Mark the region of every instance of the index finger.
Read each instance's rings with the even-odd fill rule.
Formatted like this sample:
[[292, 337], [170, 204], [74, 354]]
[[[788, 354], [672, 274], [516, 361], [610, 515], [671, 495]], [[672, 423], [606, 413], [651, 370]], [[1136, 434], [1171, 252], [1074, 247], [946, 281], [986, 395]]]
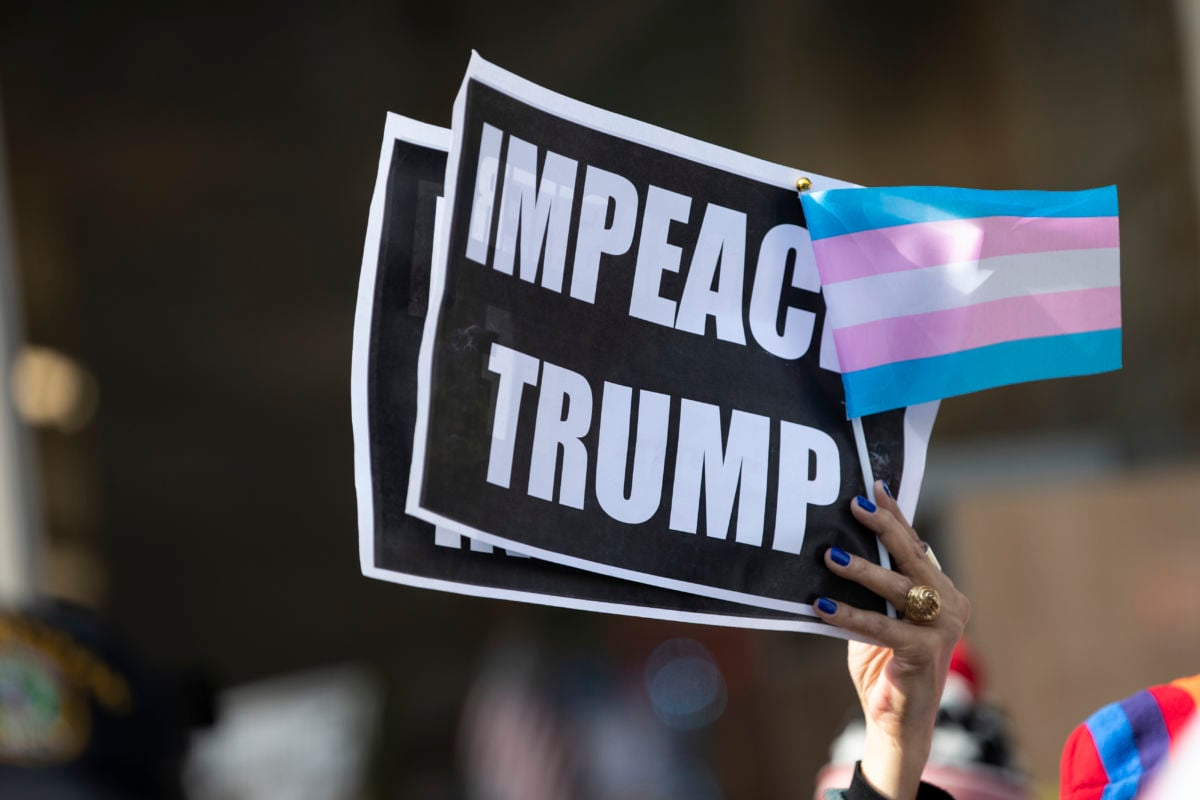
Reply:
[[944, 571], [935, 554], [907, 520], [906, 516], [885, 481], [876, 481], [875, 494], [879, 507], [888, 508], [901, 524], [920, 545], [924, 557], [939, 571]]
[[861, 523], [876, 533], [891, 556], [897, 569], [918, 584], [932, 582], [940, 572], [926, 557], [924, 544], [904, 520], [898, 509], [877, 506], [861, 496], [851, 502], [852, 515]]
[[876, 506], [888, 509], [897, 519], [906, 531], [918, 542], [923, 542], [909, 522], [885, 481], [879, 480], [875, 482], [874, 491]]

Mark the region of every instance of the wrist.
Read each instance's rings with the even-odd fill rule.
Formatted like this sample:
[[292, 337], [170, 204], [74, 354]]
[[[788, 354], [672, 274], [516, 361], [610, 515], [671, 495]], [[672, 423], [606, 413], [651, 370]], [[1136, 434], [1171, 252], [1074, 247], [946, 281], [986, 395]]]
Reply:
[[897, 736], [886, 733], [868, 722], [864, 752], [861, 761], [862, 775], [878, 793], [891, 800], [913, 800], [916, 796], [922, 774], [930, 752], [930, 735], [910, 735]]

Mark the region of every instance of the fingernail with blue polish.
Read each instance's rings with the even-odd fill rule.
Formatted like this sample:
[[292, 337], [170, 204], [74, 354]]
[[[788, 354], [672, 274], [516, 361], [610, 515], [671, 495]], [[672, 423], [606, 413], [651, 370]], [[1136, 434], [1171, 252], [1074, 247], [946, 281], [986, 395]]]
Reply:
[[849, 565], [851, 559], [850, 555], [843, 550], [837, 547], [832, 547], [830, 551], [830, 557], [835, 563], [843, 567]]
[[827, 598], [822, 597], [818, 599], [816, 605], [817, 609], [823, 613], [832, 615], [837, 612], [837, 604], [833, 601]]
[[882, 482], [883, 489], [886, 494], [890, 499], [894, 499], [894, 496], [891, 491], [889, 486], [888, 486], [887, 482]]
[[869, 513], [874, 513], [876, 510], [876, 505], [865, 497], [860, 495], [855, 499], [860, 507]]

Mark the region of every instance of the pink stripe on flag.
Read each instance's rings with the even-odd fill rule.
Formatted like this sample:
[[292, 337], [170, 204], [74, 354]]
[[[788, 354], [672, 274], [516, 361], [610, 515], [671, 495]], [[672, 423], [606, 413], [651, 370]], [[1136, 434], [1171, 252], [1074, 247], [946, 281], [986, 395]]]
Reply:
[[873, 321], [833, 331], [842, 372], [853, 372], [891, 363], [942, 355], [1004, 342], [1063, 334], [1080, 333], [1117, 328], [1121, 326], [1119, 286], [1102, 288], [1019, 296], [959, 308]]
[[1119, 217], [1030, 217], [997, 216], [980, 218], [944, 220], [893, 226], [816, 240], [812, 243], [823, 285], [879, 274], [973, 261], [999, 256], [1070, 250], [1119, 247]]

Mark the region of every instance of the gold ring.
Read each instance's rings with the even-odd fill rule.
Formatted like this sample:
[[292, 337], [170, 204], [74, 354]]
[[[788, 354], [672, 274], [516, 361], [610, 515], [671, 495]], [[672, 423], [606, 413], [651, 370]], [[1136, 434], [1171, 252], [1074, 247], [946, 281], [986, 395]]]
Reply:
[[935, 588], [925, 585], [914, 585], [907, 594], [904, 612], [904, 616], [911, 621], [919, 623], [930, 623], [936, 620], [941, 610], [941, 597]]

